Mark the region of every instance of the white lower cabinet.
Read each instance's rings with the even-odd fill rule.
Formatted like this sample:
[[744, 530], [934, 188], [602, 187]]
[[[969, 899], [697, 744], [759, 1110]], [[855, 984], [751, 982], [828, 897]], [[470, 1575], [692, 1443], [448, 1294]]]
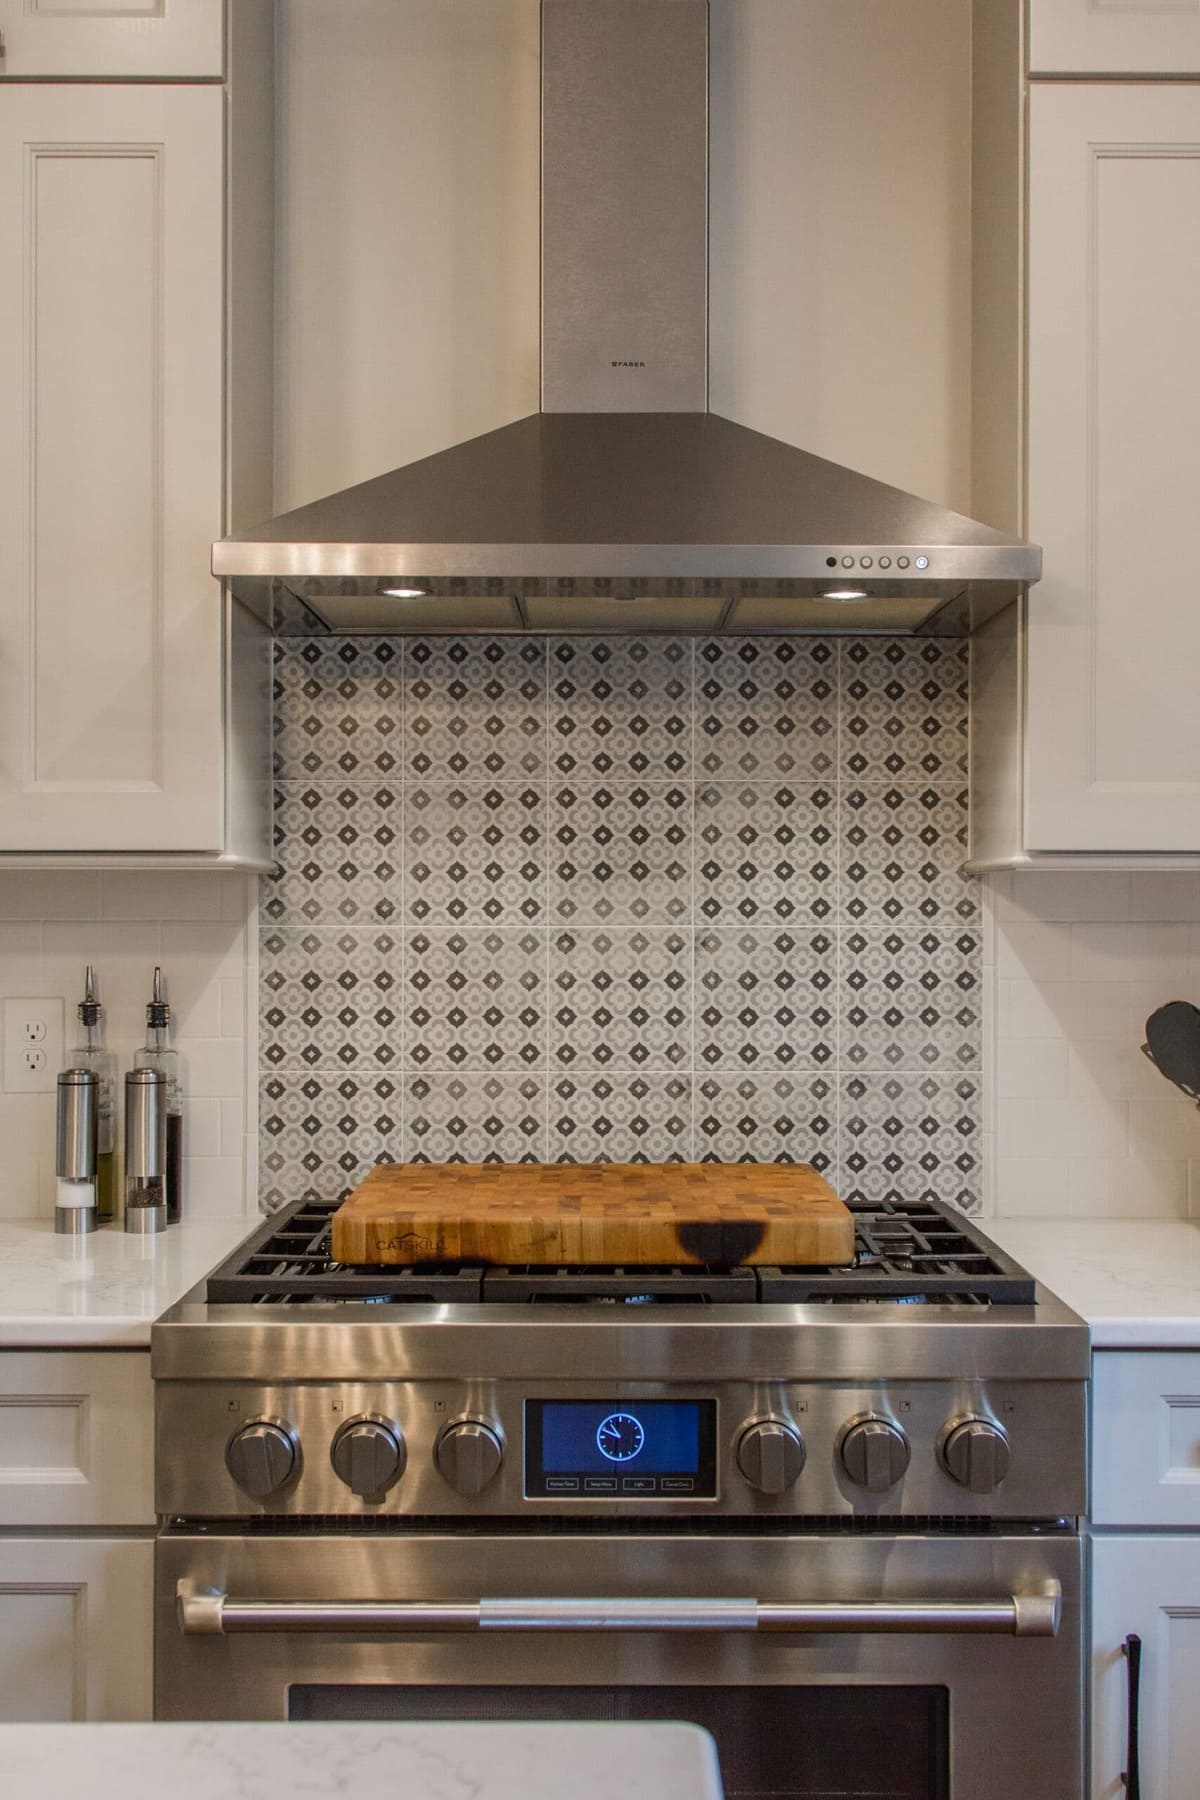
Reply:
[[148, 1351], [0, 1351], [0, 1722], [144, 1721], [152, 1717], [153, 1543], [153, 1395]]
[[0, 1722], [140, 1721], [152, 1716], [152, 1632], [153, 1540], [64, 1536], [0, 1537]]
[[1193, 1535], [1131, 1535], [1094, 1538], [1092, 1545], [1093, 1630], [1092, 1635], [1092, 1800], [1113, 1800], [1123, 1794], [1129, 1712], [1127, 1637], [1141, 1639], [1139, 1746], [1142, 1800], [1195, 1800], [1200, 1791], [1200, 1533]]

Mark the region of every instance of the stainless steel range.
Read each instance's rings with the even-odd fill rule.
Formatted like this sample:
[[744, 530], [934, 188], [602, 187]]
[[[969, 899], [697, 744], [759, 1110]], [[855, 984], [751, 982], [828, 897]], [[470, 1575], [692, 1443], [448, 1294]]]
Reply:
[[160, 1718], [685, 1717], [715, 1731], [729, 1792], [748, 1795], [1079, 1799], [1082, 1794], [1082, 1587], [1078, 1516], [1085, 1511], [1087, 1333], [1084, 1324], [956, 1213], [926, 1203], [856, 1209], [858, 1259], [846, 1270], [356, 1270], [329, 1261], [329, 1208], [302, 1204], [276, 1216], [154, 1328], [158, 1504], [156, 1706]]

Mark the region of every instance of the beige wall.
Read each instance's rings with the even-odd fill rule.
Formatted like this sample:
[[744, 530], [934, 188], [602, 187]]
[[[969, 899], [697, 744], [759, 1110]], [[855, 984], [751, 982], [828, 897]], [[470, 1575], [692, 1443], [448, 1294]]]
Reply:
[[[280, 0], [277, 504], [293, 506], [537, 409], [538, 2], [524, 0]], [[924, 495], [964, 508], [969, 490], [969, 8], [959, 0], [809, 0], [713, 0], [711, 396], [715, 410]]]

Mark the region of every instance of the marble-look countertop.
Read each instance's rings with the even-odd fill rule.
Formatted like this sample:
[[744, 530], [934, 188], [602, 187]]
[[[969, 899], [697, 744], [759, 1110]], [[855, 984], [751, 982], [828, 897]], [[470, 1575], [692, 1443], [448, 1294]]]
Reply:
[[1200, 1348], [1200, 1222], [1129, 1219], [1100, 1221], [1075, 1218], [1050, 1219], [994, 1219], [982, 1222], [984, 1231], [1090, 1324], [1093, 1348]]
[[608, 1800], [617, 1791], [631, 1800], [722, 1800], [715, 1747], [707, 1734], [690, 1725], [593, 1723], [308, 1724], [164, 1724], [0, 1725], [0, 1787], [8, 1800], [44, 1800], [47, 1794], [87, 1800], [280, 1800], [281, 1796], [367, 1800]]
[[152, 1321], [180, 1298], [257, 1226], [256, 1217], [240, 1215], [221, 1219], [185, 1220], [150, 1238], [127, 1234], [118, 1226], [106, 1226], [82, 1238], [55, 1236], [52, 1220], [0, 1220], [0, 1349], [51, 1346], [74, 1348], [149, 1346]]

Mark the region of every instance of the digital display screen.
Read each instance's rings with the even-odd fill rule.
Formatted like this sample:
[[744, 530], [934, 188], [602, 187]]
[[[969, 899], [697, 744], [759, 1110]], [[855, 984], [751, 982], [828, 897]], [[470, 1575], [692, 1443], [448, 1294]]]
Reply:
[[532, 1497], [565, 1496], [623, 1498], [635, 1496], [667, 1498], [712, 1497], [715, 1493], [715, 1403], [710, 1400], [652, 1401], [629, 1400], [531, 1401], [526, 1402], [526, 1493]]

